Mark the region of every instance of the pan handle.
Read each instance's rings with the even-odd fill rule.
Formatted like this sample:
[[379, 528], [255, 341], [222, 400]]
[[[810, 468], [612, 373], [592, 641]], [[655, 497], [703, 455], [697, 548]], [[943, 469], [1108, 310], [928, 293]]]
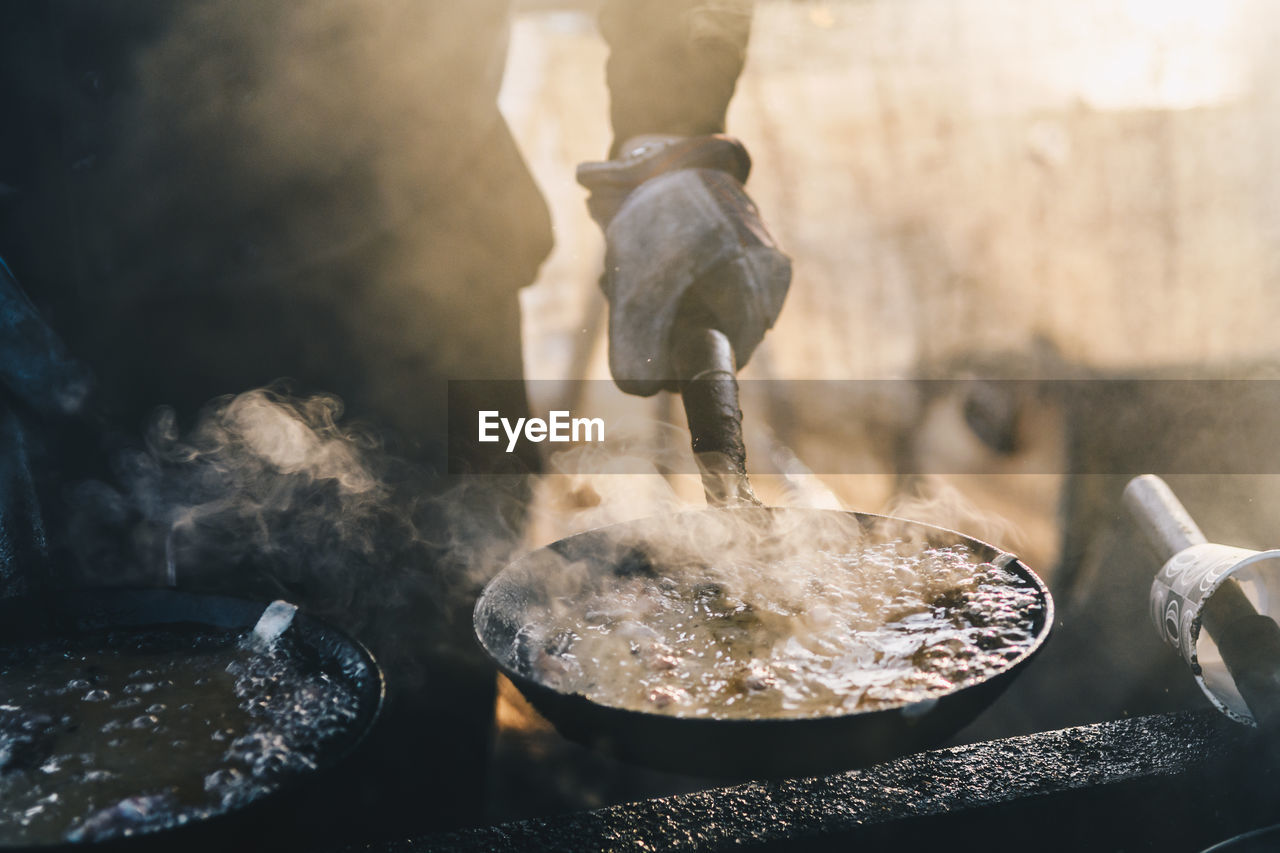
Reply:
[[1195, 522], [1169, 487], [1159, 476], [1145, 473], [1129, 481], [1124, 491], [1123, 500], [1147, 540], [1155, 550], [1162, 564], [1188, 547], [1206, 543], [1206, 539]]
[[679, 386], [691, 434], [693, 451], [699, 467], [708, 506], [761, 505], [752, 489], [747, 475], [735, 357], [732, 345], [725, 333], [713, 328], [687, 325], [673, 337], [672, 357], [679, 377]]

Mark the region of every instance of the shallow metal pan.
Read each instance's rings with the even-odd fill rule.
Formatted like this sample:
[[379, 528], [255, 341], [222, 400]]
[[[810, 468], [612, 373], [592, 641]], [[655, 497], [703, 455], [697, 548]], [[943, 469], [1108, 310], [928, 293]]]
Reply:
[[[358, 697], [357, 717], [343, 734], [328, 742], [316, 759], [316, 770], [295, 776], [260, 798], [183, 826], [140, 831], [137, 835], [95, 842], [0, 848], [5, 853], [24, 851], [129, 850], [216, 850], [249, 836], [265, 842], [267, 828], [282, 822], [276, 819], [305, 800], [328, 775], [337, 773], [375, 724], [383, 703], [386, 685], [380, 668], [366, 647], [337, 629], [299, 611], [289, 628], [301, 667], [326, 674], [353, 689]], [[252, 628], [268, 603], [217, 595], [201, 594], [168, 589], [107, 588], [76, 591], [35, 601], [12, 599], [0, 603], [0, 644], [32, 641], [41, 637], [74, 635], [105, 630], [180, 627], [234, 631]]]
[[[811, 775], [862, 766], [936, 745], [970, 722], [1005, 689], [1044, 644], [1053, 623], [1053, 602], [1043, 581], [1012, 555], [976, 539], [943, 528], [872, 514], [785, 508], [744, 507], [709, 509], [609, 526], [570, 537], [528, 555], [507, 567], [487, 585], [474, 610], [474, 626], [481, 644], [503, 672], [563, 736], [624, 760], [692, 775], [760, 778]], [[608, 578], [652, 570], [653, 551], [645, 545], [697, 534], [698, 526], [722, 513], [754, 514], [740, 519], [752, 529], [765, 529], [771, 524], [812, 521], [854, 525], [868, 536], [914, 536], [932, 546], [965, 544], [978, 559], [1004, 565], [1035, 591], [1041, 606], [1036, 618], [1034, 642], [1005, 669], [986, 680], [948, 692], [933, 700], [895, 708], [811, 718], [706, 719], [642, 712], [603, 705], [576, 693], [561, 691], [540, 678], [522, 649], [521, 631], [541, 620], [551, 597], [579, 584], [608, 582]]]

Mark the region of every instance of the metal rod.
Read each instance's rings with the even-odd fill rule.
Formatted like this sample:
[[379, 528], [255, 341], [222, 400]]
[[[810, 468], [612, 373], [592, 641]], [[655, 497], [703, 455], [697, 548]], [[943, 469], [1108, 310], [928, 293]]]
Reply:
[[1203, 627], [1213, 639], [1242, 697], [1248, 706], [1260, 728], [1273, 733], [1280, 719], [1280, 627], [1273, 619], [1258, 613], [1237, 581], [1228, 577], [1205, 602], [1201, 612]]
[[710, 328], [683, 328], [673, 338], [673, 361], [679, 377], [679, 386], [691, 434], [693, 452], [698, 464], [708, 504], [713, 506], [760, 505], [747, 478], [745, 446], [742, 435], [742, 413], [739, 405], [735, 355], [729, 339], [720, 331]]

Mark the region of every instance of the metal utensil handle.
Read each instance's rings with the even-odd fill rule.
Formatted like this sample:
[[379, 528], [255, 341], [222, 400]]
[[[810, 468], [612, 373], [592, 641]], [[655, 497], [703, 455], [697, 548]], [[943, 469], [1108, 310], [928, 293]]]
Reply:
[[1190, 515], [1166, 483], [1157, 475], [1146, 474], [1133, 478], [1124, 489], [1123, 501], [1147, 539], [1159, 556], [1162, 563], [1188, 547], [1206, 543], [1206, 538]]
[[1272, 618], [1258, 613], [1238, 582], [1232, 578], [1226, 578], [1205, 602], [1201, 614], [1204, 628], [1212, 638], [1238, 690], [1259, 726], [1270, 732], [1275, 732], [1280, 721], [1280, 626]]
[[673, 356], [692, 440], [692, 448], [699, 467], [708, 504], [714, 506], [759, 505], [747, 477], [738, 384], [736, 380], [736, 361], [732, 345], [725, 334], [713, 328], [681, 329], [674, 342]]

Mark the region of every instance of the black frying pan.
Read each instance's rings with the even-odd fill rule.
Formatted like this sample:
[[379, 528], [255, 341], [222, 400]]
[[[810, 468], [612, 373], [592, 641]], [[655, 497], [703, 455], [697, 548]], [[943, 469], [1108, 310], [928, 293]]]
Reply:
[[[1045, 584], [1016, 558], [988, 544], [943, 528], [876, 515], [823, 510], [742, 507], [704, 510], [614, 525], [573, 536], [534, 552], [507, 567], [488, 584], [476, 605], [473, 622], [480, 642], [502, 671], [563, 736], [624, 760], [695, 775], [729, 777], [776, 777], [810, 775], [865, 765], [934, 746], [964, 726], [999, 695], [1045, 641], [1053, 621], [1053, 603]], [[712, 719], [668, 716], [607, 706], [548, 685], [533, 666], [522, 630], [543, 620], [552, 599], [586, 586], [602, 587], [616, 577], [656, 570], [672, 533], [699, 535], [699, 525], [715, 526], [725, 513], [756, 514], [742, 519], [747, 530], [799, 522], [819, 522], [828, 530], [848, 525], [851, 539], [864, 530], [867, 535], [917, 539], [930, 546], [966, 545], [978, 559], [1004, 564], [1035, 592], [1040, 602], [1033, 645], [995, 676], [940, 696], [934, 701], [898, 708], [801, 719]]]
[[[261, 832], [260, 820], [272, 824], [271, 815], [285, 812], [289, 800], [304, 800], [317, 778], [332, 772], [353, 752], [373, 726], [382, 705], [385, 687], [382, 672], [366, 647], [336, 629], [299, 611], [289, 628], [302, 667], [324, 673], [353, 689], [359, 699], [358, 714], [348, 729], [327, 743], [316, 761], [317, 770], [294, 778], [265, 796], [185, 826], [158, 830], [110, 841], [25, 848], [0, 847], [4, 853], [20, 850], [46, 851], [103, 850], [161, 850], [222, 849], [245, 834]], [[41, 601], [38, 606], [20, 599], [0, 602], [0, 643], [25, 642], [44, 636], [84, 633], [108, 629], [152, 629], [164, 626], [187, 626], [200, 629], [244, 630], [255, 625], [267, 603], [166, 589], [98, 589], [73, 592]]]

